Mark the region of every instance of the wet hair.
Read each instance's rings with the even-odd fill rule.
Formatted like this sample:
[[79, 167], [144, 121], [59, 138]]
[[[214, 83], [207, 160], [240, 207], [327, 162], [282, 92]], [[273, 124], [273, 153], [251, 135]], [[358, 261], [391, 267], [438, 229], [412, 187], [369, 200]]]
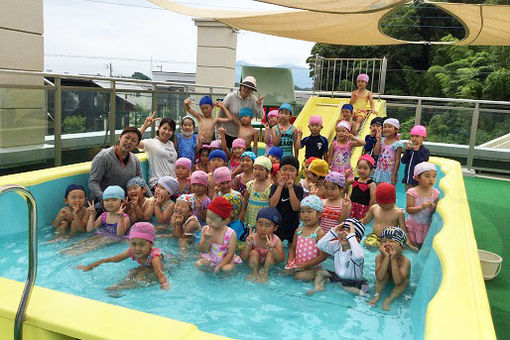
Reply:
[[181, 125], [181, 128], [185, 120], [189, 120], [191, 121], [193, 125], [193, 129], [195, 129], [195, 122], [191, 117], [188, 116], [184, 117], [181, 121], [180, 127]]
[[[174, 133], [176, 129], [176, 124], [174, 120], [168, 117], [167, 117], [165, 118], [164, 118], [160, 121], [159, 126], [160, 127], [164, 125], [164, 124], [168, 124], [170, 128]], [[159, 127], [158, 129], [155, 135], [159, 136]], [[174, 134], [171, 139], [173, 142], [174, 138], [175, 134]]]

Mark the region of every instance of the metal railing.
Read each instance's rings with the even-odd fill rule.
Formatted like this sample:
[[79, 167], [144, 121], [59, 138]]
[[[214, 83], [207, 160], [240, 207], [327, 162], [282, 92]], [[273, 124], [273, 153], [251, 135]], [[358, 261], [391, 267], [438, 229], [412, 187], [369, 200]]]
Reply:
[[357, 87], [356, 82], [357, 76], [361, 73], [365, 73], [369, 75], [369, 81], [367, 89], [375, 93], [380, 94], [384, 93], [387, 64], [387, 57], [381, 58], [326, 58], [316, 54], [314, 68], [314, 76], [313, 91], [330, 91], [333, 93], [353, 90]]
[[27, 279], [16, 315], [14, 329], [14, 339], [18, 340], [22, 339], [22, 332], [26, 309], [30, 298], [31, 292], [35, 282], [37, 270], [37, 219], [36, 202], [34, 197], [31, 192], [22, 186], [16, 185], [9, 185], [0, 187], [0, 195], [1, 195], [7, 192], [17, 192], [27, 202], [28, 212], [28, 229], [29, 237], [28, 248], [29, 258]]

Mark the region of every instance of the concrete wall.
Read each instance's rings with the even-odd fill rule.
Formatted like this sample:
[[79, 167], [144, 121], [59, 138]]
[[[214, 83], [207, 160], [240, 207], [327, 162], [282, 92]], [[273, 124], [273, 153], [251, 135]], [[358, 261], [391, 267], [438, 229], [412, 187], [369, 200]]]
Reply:
[[[194, 19], [195, 25], [198, 27], [197, 32], [197, 55], [196, 82], [200, 84], [233, 87], [235, 82], [235, 68], [236, 58], [237, 36], [236, 31], [229, 26], [215, 20], [203, 19]], [[224, 90], [225, 95], [230, 91]]]
[[[26, 0], [20, 1], [0, 0], [0, 69], [7, 69], [43, 72], [43, 57], [44, 53], [43, 38], [43, 0]], [[43, 144], [47, 126], [45, 97], [44, 90], [25, 90], [2, 88], [2, 84], [29, 85], [43, 85], [43, 77], [35, 76], [9, 75], [0, 73], [0, 148], [38, 144]]]

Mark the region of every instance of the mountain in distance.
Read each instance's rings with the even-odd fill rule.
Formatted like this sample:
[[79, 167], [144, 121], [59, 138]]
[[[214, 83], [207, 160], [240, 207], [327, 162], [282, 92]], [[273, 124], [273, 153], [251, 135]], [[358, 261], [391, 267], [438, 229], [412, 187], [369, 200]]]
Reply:
[[[293, 76], [294, 85], [302, 89], [311, 89], [313, 85], [313, 79], [309, 77], [310, 70], [307, 68], [290, 64], [284, 64], [280, 65], [270, 66], [273, 67], [290, 68]], [[236, 62], [236, 82], [238, 82], [241, 77], [242, 66], [258, 66], [260, 65], [251, 64], [241, 60]]]

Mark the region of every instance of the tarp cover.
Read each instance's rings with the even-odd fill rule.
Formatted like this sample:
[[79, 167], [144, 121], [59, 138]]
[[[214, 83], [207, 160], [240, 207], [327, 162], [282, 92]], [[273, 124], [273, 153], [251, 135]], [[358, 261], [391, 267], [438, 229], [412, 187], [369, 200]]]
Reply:
[[338, 13], [357, 13], [377, 11], [398, 6], [409, 2], [409, 0], [257, 0], [260, 2], [283, 6], [285, 7], [306, 10], [319, 12]]
[[[295, 9], [285, 9], [274, 11], [230, 11], [195, 8], [179, 4], [170, 0], [149, 0], [164, 8], [184, 15], [217, 20], [234, 28], [289, 38], [322, 43], [359, 46], [382, 45], [389, 45], [409, 43], [426, 43], [405, 41], [392, 38], [384, 34], [381, 30], [380, 23], [386, 14], [393, 10], [392, 6], [378, 11], [362, 13], [337, 14]], [[428, 2], [448, 12], [459, 19], [467, 30], [467, 36], [459, 42], [445, 44], [472, 45], [510, 45], [510, 6], [496, 5], [480, 5], [434, 2]], [[338, 10], [349, 1], [356, 4], [355, 9], [359, 9], [358, 1], [349, 0], [331, 1], [295, 1], [275, 0], [270, 2], [274, 3], [287, 2], [309, 4], [314, 3], [333, 6], [337, 3]], [[360, 0], [364, 7], [379, 3], [393, 3], [398, 1], [380, 1]]]

